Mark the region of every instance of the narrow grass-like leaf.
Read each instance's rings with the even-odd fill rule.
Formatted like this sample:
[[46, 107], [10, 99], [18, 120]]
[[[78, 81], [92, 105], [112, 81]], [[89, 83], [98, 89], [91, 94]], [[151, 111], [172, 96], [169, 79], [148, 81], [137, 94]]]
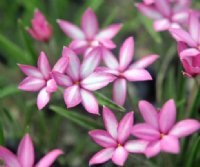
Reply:
[[4, 145], [4, 136], [2, 123], [0, 121], [0, 145]]
[[198, 137], [198, 138], [192, 146], [189, 156], [186, 162], [186, 166], [184, 167], [194, 167], [194, 163], [196, 158], [196, 156], [200, 148], [200, 137]]
[[104, 105], [111, 109], [116, 110], [123, 111], [124, 113], [125, 109], [125, 108], [115, 103], [111, 100], [102, 94], [97, 92], [94, 92], [94, 94], [96, 97], [98, 101], [98, 102], [101, 106], [105, 106]]
[[3, 88], [1, 88], [0, 95], [0, 99], [2, 99], [8, 96], [9, 96], [20, 93], [20, 91], [21, 90], [17, 89], [17, 85], [11, 85], [7, 86]]
[[24, 51], [16, 45], [11, 41], [4, 36], [5, 35], [0, 34], [0, 50], [1, 52], [6, 54], [7, 57], [5, 58], [10, 59], [14, 59], [19, 62], [22, 63], [26, 63], [30, 62], [30, 55]]
[[50, 109], [57, 113], [58, 114], [79, 125], [89, 130], [94, 129], [98, 129], [102, 127], [95, 121], [91, 119], [86, 116], [83, 115], [76, 111], [66, 109], [61, 107], [55, 106], [50, 106]]

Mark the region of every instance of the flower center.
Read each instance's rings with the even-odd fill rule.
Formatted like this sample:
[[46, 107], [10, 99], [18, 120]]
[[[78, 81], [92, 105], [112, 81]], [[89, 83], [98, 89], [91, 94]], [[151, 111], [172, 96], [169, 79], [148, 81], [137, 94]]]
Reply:
[[89, 40], [89, 45], [92, 47], [96, 47], [100, 45], [99, 41], [95, 40], [91, 40], [90, 42]]
[[198, 44], [197, 49], [200, 50], [200, 45], [199, 46]]
[[76, 81], [74, 84], [76, 85], [80, 85], [80, 81]]
[[122, 146], [119, 142], [117, 146], [118, 147], [122, 147]]
[[164, 133], [161, 133], [160, 136], [161, 140], [165, 135]]

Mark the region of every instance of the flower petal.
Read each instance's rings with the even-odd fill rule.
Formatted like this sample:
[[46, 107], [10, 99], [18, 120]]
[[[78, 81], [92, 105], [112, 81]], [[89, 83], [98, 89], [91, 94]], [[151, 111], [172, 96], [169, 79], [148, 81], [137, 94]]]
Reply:
[[18, 65], [21, 70], [25, 75], [37, 78], [39, 78], [43, 79], [43, 76], [39, 70], [35, 67], [27, 65], [18, 64]]
[[21, 141], [19, 145], [17, 155], [18, 159], [20, 162], [22, 166], [23, 167], [32, 167], [34, 164], [34, 149], [33, 145], [32, 140], [29, 134], [26, 134]]
[[96, 39], [112, 39], [115, 35], [116, 37], [116, 35], [120, 30], [122, 28], [122, 24], [113, 24], [103, 29], [97, 34]]
[[123, 75], [127, 80], [132, 81], [141, 81], [152, 80], [152, 78], [150, 74], [147, 70], [143, 69], [137, 69], [131, 68], [133, 69], [129, 69], [124, 72]]
[[120, 53], [119, 62], [120, 62], [119, 66], [120, 70], [125, 70], [132, 60], [133, 59], [134, 49], [134, 41], [133, 37], [130, 37], [126, 39], [122, 45], [120, 49]]
[[103, 48], [102, 50], [102, 54], [103, 60], [107, 67], [109, 67], [111, 69], [117, 69], [119, 65], [119, 64], [116, 58], [113, 54], [112, 52], [107, 49]]
[[43, 88], [39, 93], [37, 97], [37, 106], [39, 110], [43, 109], [48, 103], [49, 102], [51, 97], [51, 93], [47, 92], [46, 89], [47, 88]]
[[62, 53], [62, 57], [60, 58], [59, 59], [54, 66], [52, 71], [61, 72], [59, 73], [64, 73], [65, 72], [67, 67], [69, 63], [69, 58], [66, 51], [66, 47], [64, 47]]
[[182, 59], [187, 57], [194, 56], [198, 56], [196, 55], [200, 54], [200, 51], [194, 48], [190, 48], [186, 49], [181, 52], [180, 53], [180, 58], [182, 58]]
[[0, 159], [4, 161], [5, 165], [8, 167], [22, 167], [17, 158], [13, 153], [6, 148], [2, 146], [0, 146]]
[[161, 109], [159, 115], [159, 121], [160, 129], [162, 133], [166, 133], [171, 129], [174, 124], [176, 120], [176, 107], [175, 103], [173, 99], [171, 99], [167, 101]]
[[152, 141], [160, 138], [160, 132], [156, 129], [150, 125], [145, 123], [140, 123], [135, 125], [134, 125], [131, 132], [132, 134], [133, 135], [137, 137], [138, 138], [143, 139], [148, 141]]
[[154, 107], [153, 105], [148, 102], [144, 100], [141, 100], [139, 103], [139, 109], [142, 116], [146, 123], [147, 123], [158, 129], [159, 128], [158, 119], [158, 115], [157, 111]]
[[187, 49], [187, 44], [183, 42], [178, 42], [178, 46], [177, 47], [179, 55], [180, 57], [180, 53], [186, 49]]
[[76, 54], [80, 54], [85, 53], [83, 52], [87, 49], [88, 43], [86, 40], [75, 39], [77, 40], [74, 40], [70, 43], [69, 48], [70, 48], [74, 51], [75, 51]]
[[152, 142], [148, 145], [145, 151], [145, 153], [146, 157], [150, 158], [155, 156], [160, 153], [161, 149], [161, 144], [159, 139], [158, 141]]
[[72, 85], [72, 81], [71, 80], [68, 76], [58, 72], [52, 72], [53, 77], [57, 84], [64, 87], [67, 87]]
[[152, 54], [153, 55], [149, 55], [144, 57], [132, 64], [129, 68], [129, 69], [134, 68], [143, 68], [141, 69], [146, 68], [155, 62], [159, 57], [158, 55]]
[[179, 122], [170, 130], [169, 135], [171, 135], [179, 138], [187, 136], [199, 130], [200, 129], [200, 125], [199, 121], [192, 119], [186, 119], [184, 120], [183, 120]]
[[117, 79], [114, 83], [113, 88], [113, 101], [119, 105], [123, 106], [125, 102], [127, 91], [127, 83], [126, 79], [122, 78]]
[[171, 13], [170, 4], [168, 3], [171, 3], [167, 0], [163, 0], [161, 1], [159, 0], [155, 0], [155, 4], [158, 10], [165, 16], [169, 16]]
[[39, 57], [38, 60], [38, 67], [41, 72], [43, 75], [45, 79], [49, 79], [50, 74], [51, 70], [51, 68], [49, 62], [45, 53], [43, 52], [41, 52]]
[[114, 76], [106, 73], [100, 72], [94, 72], [91, 74], [81, 82], [81, 86], [86, 89], [92, 91], [94, 91], [102, 88], [106, 86], [107, 86], [111, 81], [112, 83], [115, 78]]
[[127, 140], [130, 135], [133, 124], [133, 115], [134, 117], [133, 113], [134, 114], [133, 112], [130, 112], [126, 114], [119, 123], [118, 130], [118, 140], [120, 144], [122, 144]]
[[143, 3], [139, 3], [137, 4], [136, 5], [136, 6], [141, 13], [148, 17], [152, 19], [158, 19], [162, 18], [162, 16], [159, 11], [155, 8], [144, 4]]
[[65, 89], [64, 93], [64, 97], [65, 103], [67, 106], [67, 108], [70, 108], [75, 106], [79, 104], [81, 101], [80, 89], [78, 85], [74, 85], [72, 86], [71, 86], [66, 89]]
[[199, 42], [200, 32], [200, 27], [199, 20], [198, 16], [194, 13], [191, 13], [189, 17], [189, 31], [193, 39], [197, 42]]
[[98, 103], [96, 99], [93, 94], [88, 91], [87, 91], [83, 89], [81, 89], [81, 91], [82, 103], [85, 109], [90, 113], [95, 114], [99, 114]]
[[115, 147], [117, 144], [115, 140], [111, 137], [109, 133], [104, 130], [93, 130], [89, 132], [89, 134], [96, 143], [103, 147]]
[[111, 49], [116, 48], [116, 45], [112, 40], [108, 39], [99, 39], [100, 44], [105, 48]]
[[109, 133], [114, 139], [117, 139], [117, 134], [118, 122], [115, 116], [111, 110], [104, 106], [103, 109], [103, 118], [104, 124], [106, 129]]
[[47, 81], [46, 87], [46, 91], [50, 93], [52, 93], [56, 91], [57, 91], [58, 87], [55, 80], [53, 79], [51, 79]]
[[114, 152], [114, 148], [105, 148], [107, 149], [103, 149], [95, 154], [90, 160], [89, 163], [90, 166], [96, 164], [100, 164], [105, 162], [112, 158], [113, 152]]
[[81, 22], [82, 28], [83, 30], [87, 37], [87, 38], [91, 39], [95, 36], [98, 31], [98, 22], [95, 14], [91, 8], [88, 8], [84, 13], [82, 17], [82, 24]]
[[168, 19], [162, 18], [163, 19], [156, 20], [154, 21], [153, 26], [156, 32], [157, 31], [158, 32], [168, 30], [169, 29], [171, 24], [170, 23]]
[[165, 135], [161, 141], [161, 150], [169, 153], [178, 154], [180, 152], [180, 148], [178, 138], [177, 138], [173, 136], [167, 135], [166, 137]]
[[187, 43], [190, 47], [196, 47], [197, 45], [196, 43], [192, 38], [189, 33], [184, 30], [177, 28], [171, 28], [170, 31], [171, 35], [179, 42], [183, 42]]
[[135, 153], [144, 153], [148, 144], [149, 144], [149, 142], [144, 140], [131, 140], [127, 142], [124, 147], [125, 147], [125, 148], [128, 152]]
[[81, 66], [81, 69], [80, 74], [82, 79], [90, 75], [96, 68], [99, 64], [101, 59], [101, 50], [98, 46], [98, 48], [96, 48], [89, 52], [89, 53], [85, 59], [84, 58], [83, 62]]
[[68, 48], [67, 47], [65, 51], [66, 53], [69, 57], [69, 64], [66, 71], [69, 76], [75, 81], [79, 80], [80, 76], [79, 74], [80, 72], [80, 61], [76, 54], [70, 49]]
[[123, 166], [128, 157], [128, 152], [123, 148], [125, 147], [120, 146], [118, 147], [117, 148], [114, 152], [112, 158], [113, 163], [120, 166]]
[[26, 77], [19, 85], [18, 88], [25, 91], [36, 92], [43, 88], [46, 84], [45, 80], [37, 78], [30, 77]]
[[59, 149], [55, 149], [51, 151], [47, 154], [37, 163], [35, 167], [50, 167], [58, 157], [59, 156], [63, 154], [63, 152]]
[[59, 19], [58, 18], [57, 23], [58, 23], [60, 27], [66, 35], [73, 39], [84, 39], [85, 37], [85, 36], [81, 29], [75, 25], [67, 21], [66, 21]]

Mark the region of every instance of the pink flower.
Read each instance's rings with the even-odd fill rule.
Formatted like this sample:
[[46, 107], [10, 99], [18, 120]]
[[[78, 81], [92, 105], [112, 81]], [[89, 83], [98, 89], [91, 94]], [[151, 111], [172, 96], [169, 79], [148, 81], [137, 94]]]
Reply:
[[64, 153], [59, 149], [55, 149], [51, 151], [46, 155], [35, 165], [34, 164], [35, 159], [34, 152], [34, 147], [32, 141], [32, 140], [29, 134], [26, 134], [21, 141], [18, 147], [18, 150], [17, 155], [14, 155], [11, 151], [6, 148], [2, 146], [0, 146], [0, 159], [3, 160], [5, 166], [8, 167], [50, 167], [57, 158], [59, 156]]
[[145, 153], [147, 157], [151, 157], [155, 156], [161, 152], [161, 151], [176, 154], [180, 152], [179, 139], [180, 138], [187, 136], [191, 134], [200, 129], [200, 125], [199, 121], [192, 119], [186, 119], [176, 123], [176, 107], [174, 102], [175, 101], [171, 99], [166, 102], [163, 107], [159, 111], [152, 106], [151, 104], [146, 101], [140, 101], [139, 104], [139, 108], [142, 115], [145, 121], [145, 123], [140, 123], [134, 126], [133, 125], [132, 134], [138, 138], [144, 140], [149, 141], [149, 143], [146, 149]]
[[85, 53], [85, 55], [94, 48], [100, 46], [108, 49], [112, 49], [116, 47], [117, 46], [113, 43], [112, 38], [118, 33], [122, 26], [121, 24], [113, 24], [99, 31], [99, 27], [97, 19], [95, 13], [91, 10], [93, 9], [88, 8], [83, 15], [82, 18], [81, 26], [82, 30], [80, 28], [73, 24], [67, 21], [61, 20], [57, 21], [60, 27], [64, 32], [67, 36], [71, 37], [73, 40], [70, 45], [70, 48], [74, 50], [77, 54], [81, 53]]
[[108, 108], [104, 107], [103, 110], [103, 118], [106, 130], [93, 130], [89, 132], [89, 134], [96, 143], [101, 146], [105, 148], [98, 152], [90, 159], [89, 163], [90, 165], [103, 163], [111, 159], [116, 165], [123, 166], [127, 158], [129, 153], [144, 153], [145, 150], [148, 143], [148, 142], [141, 140], [130, 140], [128, 141], [133, 123], [133, 112], [128, 113], [123, 117], [119, 123], [113, 113]]
[[52, 70], [49, 63], [49, 62], [44, 52], [41, 52], [38, 61], [38, 66], [37, 68], [33, 66], [18, 64], [19, 67], [22, 71], [27, 77], [20, 83], [18, 88], [25, 91], [36, 92], [40, 91], [39, 92], [37, 99], [37, 106], [39, 110], [43, 109], [48, 103], [50, 101], [51, 95], [51, 94], [57, 90], [57, 85], [55, 81], [52, 77], [52, 71], [57, 71], [61, 73], [63, 73], [65, 70], [68, 64], [68, 57], [66, 53], [66, 49], [64, 46], [62, 56], [57, 62], [54, 66]]
[[115, 75], [117, 78], [114, 83], [113, 90], [113, 99], [116, 103], [120, 105], [124, 105], [126, 97], [127, 87], [127, 80], [130, 81], [139, 81], [152, 80], [152, 78], [148, 71], [144, 69], [152, 64], [158, 57], [157, 55], [153, 55], [147, 56], [139, 60], [132, 64], [131, 63], [134, 53], [134, 41], [133, 37], [129, 37], [129, 38], [125, 40], [120, 49], [119, 58], [119, 63], [118, 61], [112, 53], [106, 50], [102, 50], [106, 56], [104, 60], [105, 63], [108, 68], [98, 68], [98, 71], [103, 71]]
[[184, 24], [186, 24], [188, 19], [190, 8], [191, 0], [144, 0], [144, 2], [143, 3], [139, 3], [136, 5], [137, 7], [140, 11], [142, 13], [148, 17], [154, 20], [154, 27], [155, 31], [164, 31], [169, 29], [170, 28], [175, 27], [179, 27]]
[[90, 52], [87, 57], [87, 58], [84, 59], [82, 64], [80, 64], [80, 61], [76, 54], [70, 49], [66, 49], [66, 53], [69, 57], [69, 66], [68, 66], [66, 71], [67, 75], [62, 74], [58, 72], [53, 72], [53, 76], [58, 85], [65, 87], [64, 96], [64, 98], [67, 108], [76, 107], [80, 102], [89, 113], [98, 114], [98, 103], [92, 92], [93, 91], [103, 88], [115, 79], [115, 77], [109, 74], [108, 74], [101, 72], [94, 72], [94, 71], [99, 64], [100, 62], [101, 53], [101, 49], [100, 48], [96, 48]]
[[27, 28], [27, 30], [31, 36], [35, 39], [39, 41], [46, 42], [48, 42], [52, 35], [52, 27], [51, 27], [46, 19], [42, 13], [37, 9], [36, 11], [35, 9], [34, 17], [31, 22], [32, 22], [32, 28]]

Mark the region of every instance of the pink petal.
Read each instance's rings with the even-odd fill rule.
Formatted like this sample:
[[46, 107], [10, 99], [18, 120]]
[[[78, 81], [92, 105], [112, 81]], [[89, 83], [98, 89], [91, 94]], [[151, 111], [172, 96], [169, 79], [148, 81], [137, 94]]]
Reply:
[[148, 124], [144, 123], [141, 123], [134, 125], [132, 129], [132, 135], [136, 136], [138, 138], [143, 139], [148, 141], [152, 141], [160, 138], [160, 132], [155, 128]]
[[200, 125], [199, 121], [192, 119], [186, 119], [184, 120], [183, 120], [179, 122], [170, 130], [169, 135], [174, 136], [179, 138], [187, 136], [199, 130], [200, 129]]
[[71, 86], [72, 85], [72, 81], [71, 80], [68, 76], [58, 72], [54, 72], [52, 73], [53, 77], [58, 85], [65, 87]]
[[86, 90], [82, 89], [81, 90], [82, 103], [85, 109], [90, 113], [95, 114], [99, 114], [98, 103], [96, 99], [93, 94]]
[[80, 74], [82, 79], [90, 75], [96, 68], [99, 64], [101, 59], [101, 50], [100, 48], [96, 48], [94, 49], [90, 52], [89, 53], [85, 59], [84, 60], [81, 66]]
[[66, 71], [67, 71], [67, 74], [75, 81], [79, 80], [80, 76], [79, 77], [80, 69], [80, 61], [76, 54], [70, 49], [66, 48], [66, 50], [65, 50], [67, 55], [69, 56], [69, 64]]
[[85, 36], [81, 29], [75, 25], [67, 21], [62, 20], [58, 19], [57, 22], [58, 23], [60, 27], [66, 35], [73, 39], [84, 39], [85, 37]]
[[142, 116], [146, 123], [147, 123], [158, 129], [159, 128], [158, 119], [158, 113], [156, 109], [155, 109], [153, 105], [146, 101], [142, 100], [139, 103], [139, 109]]
[[145, 155], [149, 158], [153, 157], [160, 153], [161, 149], [161, 144], [159, 140], [158, 141], [152, 142], [148, 145], [145, 151]]
[[32, 29], [30, 28], [28, 28], [26, 29], [29, 34], [35, 39], [39, 41], [43, 41], [43, 38], [39, 35]]
[[64, 47], [62, 53], [62, 57], [58, 60], [54, 66], [52, 71], [56, 71], [62, 73], [64, 73], [65, 72], [67, 67], [69, 63], [69, 58], [66, 51], [66, 47]]
[[0, 146], [0, 156], [1, 160], [3, 160], [6, 165], [6, 167], [22, 167], [19, 162], [16, 156], [6, 148], [2, 146]]
[[97, 67], [95, 71], [95, 72], [99, 72], [111, 74], [115, 76], [118, 76], [119, 75], [119, 71], [117, 70], [113, 70], [106, 67]]
[[85, 12], [82, 17], [82, 28], [88, 39], [92, 39], [96, 34], [98, 31], [98, 22], [95, 14], [92, 10], [91, 8], [88, 8]]
[[134, 41], [133, 37], [129, 37], [129, 39], [128, 37], [122, 45], [120, 49], [120, 53], [119, 62], [120, 62], [119, 66], [120, 70], [125, 70], [132, 60], [133, 59], [134, 49]]
[[38, 60], [38, 67], [41, 72], [45, 78], [45, 79], [49, 79], [50, 74], [51, 70], [51, 68], [48, 60], [45, 53], [43, 52], [41, 52]]
[[52, 93], [56, 91], [57, 91], [58, 87], [55, 80], [53, 79], [51, 79], [47, 81], [46, 90], [47, 92]]
[[198, 16], [194, 13], [191, 13], [189, 19], [189, 31], [193, 39], [197, 42], [199, 42], [200, 32], [200, 27], [199, 20]]
[[116, 45], [112, 40], [108, 39], [99, 39], [100, 44], [104, 47], [110, 49], [116, 48]]
[[135, 153], [144, 153], [148, 144], [149, 144], [149, 142], [144, 140], [131, 140], [127, 142], [124, 147], [125, 147], [125, 148], [128, 152]]
[[134, 68], [143, 68], [141, 69], [146, 68], [155, 62], [159, 57], [158, 55], [152, 54], [154, 55], [149, 55], [144, 57], [132, 64], [129, 68], [129, 69]]
[[39, 70], [35, 67], [27, 65], [18, 64], [18, 65], [21, 70], [25, 75], [37, 78], [39, 78], [43, 79], [43, 76]]
[[119, 123], [118, 130], [118, 140], [120, 144], [122, 144], [127, 140], [130, 135], [133, 124], [133, 112], [130, 112], [126, 114]]
[[113, 101], [119, 105], [123, 106], [125, 102], [127, 91], [127, 83], [126, 79], [121, 78], [117, 79], [114, 83], [113, 88]]
[[129, 69], [124, 72], [123, 75], [127, 80], [132, 81], [141, 81], [152, 80], [152, 78], [150, 74], [147, 70], [143, 69], [137, 69], [131, 68], [133, 69]]
[[118, 147], [117, 148], [114, 152], [112, 158], [113, 163], [120, 166], [123, 166], [128, 157], [128, 152], [123, 148], [125, 147], [120, 146]]
[[115, 147], [117, 144], [115, 140], [111, 137], [109, 133], [103, 130], [93, 130], [89, 132], [89, 134], [96, 143], [103, 147]]
[[79, 104], [81, 101], [80, 89], [78, 85], [74, 85], [72, 86], [71, 86], [66, 89], [65, 89], [64, 93], [64, 97], [65, 103], [67, 106], [67, 108], [70, 108], [75, 106]]
[[155, 20], [153, 24], [153, 26], [156, 32], [157, 31], [158, 32], [168, 30], [170, 27], [170, 23], [168, 19], [162, 18], [164, 19]]
[[51, 151], [47, 154], [37, 163], [35, 167], [50, 167], [58, 157], [59, 156], [63, 154], [63, 152], [59, 149], [55, 149]]
[[160, 129], [162, 133], [166, 133], [171, 129], [174, 124], [176, 120], [176, 106], [174, 100], [171, 99], [167, 101], [161, 109], [159, 115], [159, 121]]
[[114, 148], [105, 148], [107, 149], [103, 149], [95, 154], [90, 160], [89, 163], [90, 166], [96, 164], [100, 164], [105, 162], [112, 158], [113, 152], [114, 152]]
[[122, 28], [122, 24], [113, 24], [103, 29], [97, 34], [96, 39], [111, 39], [116, 36], [116, 35], [120, 30]]
[[50, 101], [51, 95], [51, 94], [46, 91], [46, 88], [43, 88], [39, 93], [37, 97], [37, 106], [39, 110], [43, 109], [48, 103]]
[[114, 139], [117, 139], [117, 132], [118, 122], [115, 116], [111, 110], [104, 106], [103, 109], [103, 116], [104, 124], [106, 129]]
[[32, 140], [29, 134], [26, 134], [21, 141], [19, 145], [17, 154], [18, 158], [18, 159], [20, 162], [22, 166], [23, 167], [32, 167], [34, 164], [34, 149], [33, 145]]
[[162, 18], [162, 16], [159, 11], [155, 8], [151, 7], [147, 5], [141, 4], [143, 3], [140, 3], [136, 4], [136, 6], [142, 14], [143, 14], [148, 17], [152, 19], [158, 19]]
[[186, 49], [181, 52], [180, 53], [180, 58], [184, 58], [192, 56], [198, 56], [196, 55], [200, 54], [200, 51], [194, 48], [188, 48], [190, 49]]
[[186, 23], [188, 20], [189, 14], [189, 10], [185, 9], [187, 10], [182, 10], [177, 12], [173, 14], [172, 19], [173, 22], [180, 23]]
[[106, 73], [98, 72], [94, 72], [91, 74], [86, 78], [82, 81], [81, 82], [81, 86], [86, 89], [92, 91], [94, 91], [102, 88], [106, 86], [111, 82], [113, 82], [115, 78], [114, 76]]
[[103, 50], [102, 48], [102, 52], [103, 60], [107, 67], [109, 67], [111, 69], [117, 69], [119, 65], [119, 64], [116, 58], [110, 50], [109, 52], [109, 50], [104, 48]]
[[145, 4], [149, 5], [154, 3], [156, 1], [154, 0], [143, 0]]
[[187, 49], [187, 44], [183, 42], [178, 42], [178, 46], [177, 47], [179, 55], [180, 57], [180, 53], [184, 50]]
[[27, 91], [36, 92], [43, 88], [46, 84], [45, 80], [31, 77], [27, 77], [20, 83], [18, 88], [22, 90]]
[[87, 49], [88, 43], [86, 40], [75, 39], [77, 40], [74, 40], [70, 43], [69, 48], [70, 48], [75, 51], [76, 55], [77, 54], [85, 53], [83, 52]]
[[179, 42], [183, 42], [187, 43], [190, 47], [196, 47], [197, 45], [196, 43], [192, 38], [189, 33], [184, 30], [176, 28], [172, 28], [171, 30], [170, 28], [170, 32], [175, 39]]
[[165, 135], [161, 141], [161, 149], [162, 151], [170, 153], [177, 154], [180, 152], [180, 148], [178, 138], [177, 138], [173, 136], [167, 135], [166, 137]]
[[169, 16], [171, 13], [170, 4], [168, 3], [171, 3], [167, 0], [155, 0], [155, 4], [159, 11], [165, 16]]

